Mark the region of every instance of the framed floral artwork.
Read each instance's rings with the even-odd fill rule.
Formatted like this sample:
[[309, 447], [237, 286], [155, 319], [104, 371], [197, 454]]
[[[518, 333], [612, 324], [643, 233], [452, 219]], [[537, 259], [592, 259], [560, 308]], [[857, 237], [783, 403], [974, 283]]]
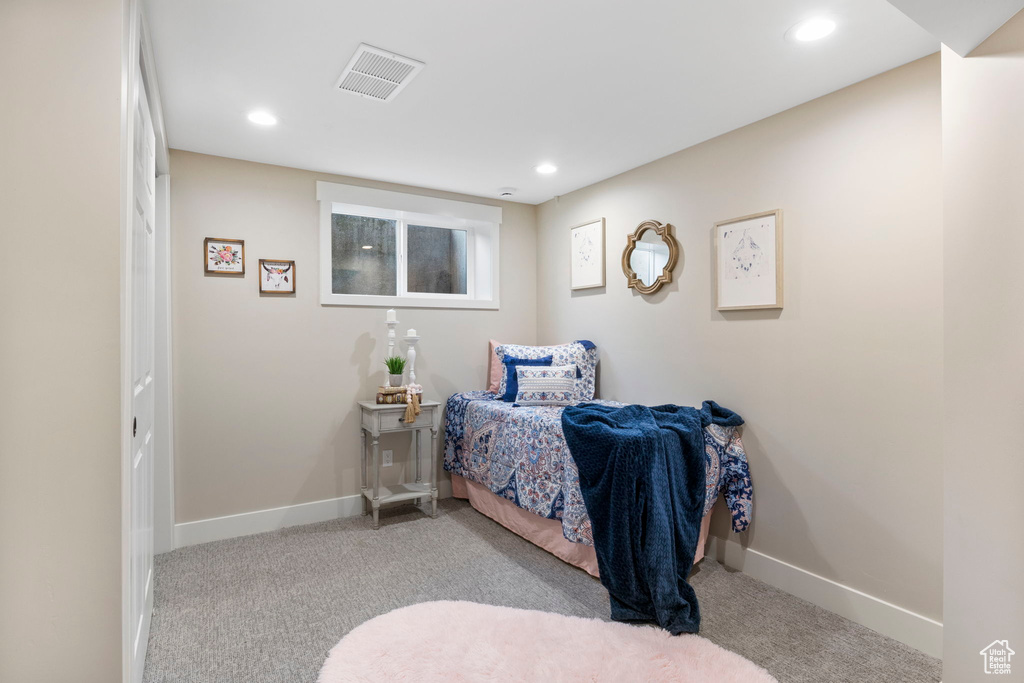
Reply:
[[204, 260], [205, 272], [210, 273], [244, 275], [245, 269], [244, 240], [213, 238], [205, 238], [204, 243]]
[[261, 294], [295, 294], [295, 260], [279, 260], [259, 259], [259, 290]]
[[604, 217], [575, 226], [571, 228], [571, 255], [570, 288], [575, 290], [605, 286], [605, 222]]

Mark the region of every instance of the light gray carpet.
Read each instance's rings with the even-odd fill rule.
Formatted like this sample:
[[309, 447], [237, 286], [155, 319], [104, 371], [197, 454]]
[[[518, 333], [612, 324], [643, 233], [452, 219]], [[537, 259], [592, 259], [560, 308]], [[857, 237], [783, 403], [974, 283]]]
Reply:
[[[608, 596], [599, 582], [504, 529], [460, 501], [445, 500], [435, 521], [409, 506], [382, 511], [380, 531], [373, 531], [367, 518], [357, 517], [184, 548], [156, 557], [155, 605], [144, 683], [312, 683], [329, 651], [351, 628], [392, 609], [424, 601], [458, 599], [605, 619], [609, 618]], [[941, 680], [939, 661], [705, 558], [691, 579], [701, 603], [702, 635], [764, 667], [784, 683], [814, 682], [847, 683], [911, 683]], [[424, 624], [424, 628], [444, 628], [444, 624]]]

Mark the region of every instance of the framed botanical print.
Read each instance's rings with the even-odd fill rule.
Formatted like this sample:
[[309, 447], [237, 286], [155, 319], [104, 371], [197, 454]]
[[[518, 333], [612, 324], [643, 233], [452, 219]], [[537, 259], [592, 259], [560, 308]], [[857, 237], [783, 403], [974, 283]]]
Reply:
[[782, 210], [773, 210], [716, 223], [714, 236], [715, 252], [715, 282], [717, 310], [781, 309], [783, 304]]
[[295, 260], [279, 260], [259, 259], [259, 292], [267, 294], [295, 294]]
[[570, 283], [572, 290], [605, 286], [605, 218], [600, 218], [575, 226], [571, 228], [571, 260]]
[[210, 273], [245, 275], [244, 240], [213, 238], [205, 238], [204, 243], [204, 260], [205, 272]]

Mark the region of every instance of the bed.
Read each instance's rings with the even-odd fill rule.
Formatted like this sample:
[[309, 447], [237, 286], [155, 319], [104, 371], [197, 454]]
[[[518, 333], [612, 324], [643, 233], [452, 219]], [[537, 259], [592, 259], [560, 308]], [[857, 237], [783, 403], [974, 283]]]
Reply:
[[[565, 441], [562, 428], [562, 408], [553, 406], [518, 406], [489, 391], [473, 391], [452, 395], [447, 402], [445, 433], [444, 469], [451, 474], [454, 497], [467, 499], [474, 508], [519, 535], [594, 576], [599, 576], [590, 519], [583, 501], [578, 472]], [[694, 563], [702, 558], [712, 510], [723, 491], [735, 531], [743, 531], [749, 523], [752, 510], [752, 490], [739, 430], [709, 425], [704, 433], [706, 478], [704, 513]], [[608, 401], [591, 400], [592, 404], [623, 405]]]

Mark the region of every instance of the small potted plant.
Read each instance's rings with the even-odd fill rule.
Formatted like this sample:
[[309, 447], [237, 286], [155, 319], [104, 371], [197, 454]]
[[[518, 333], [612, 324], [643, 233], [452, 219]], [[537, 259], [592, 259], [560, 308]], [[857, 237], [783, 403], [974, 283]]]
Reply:
[[388, 369], [391, 387], [398, 387], [402, 385], [403, 375], [406, 363], [406, 359], [398, 356], [393, 356], [383, 360]]

